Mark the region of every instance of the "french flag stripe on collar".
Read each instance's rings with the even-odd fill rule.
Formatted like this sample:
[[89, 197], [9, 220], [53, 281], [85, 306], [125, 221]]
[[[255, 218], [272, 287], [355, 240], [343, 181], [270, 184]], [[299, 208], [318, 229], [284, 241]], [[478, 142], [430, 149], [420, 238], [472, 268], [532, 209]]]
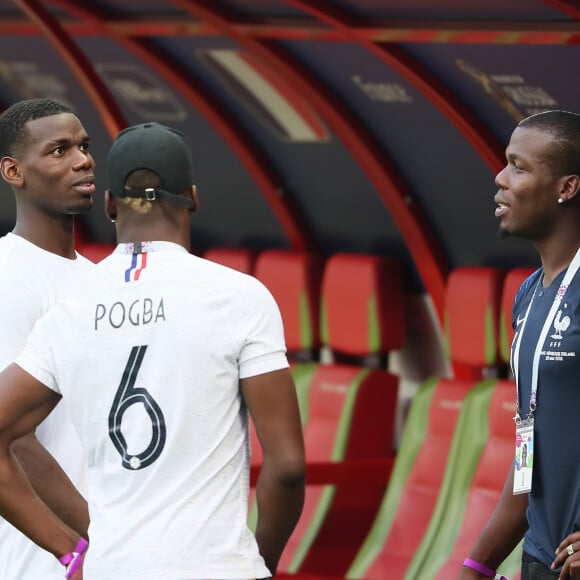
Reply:
[[147, 253], [141, 253], [139, 254], [133, 254], [132, 257], [131, 266], [126, 270], [125, 275], [125, 282], [138, 281], [140, 277], [142, 271], [146, 268], [147, 264]]

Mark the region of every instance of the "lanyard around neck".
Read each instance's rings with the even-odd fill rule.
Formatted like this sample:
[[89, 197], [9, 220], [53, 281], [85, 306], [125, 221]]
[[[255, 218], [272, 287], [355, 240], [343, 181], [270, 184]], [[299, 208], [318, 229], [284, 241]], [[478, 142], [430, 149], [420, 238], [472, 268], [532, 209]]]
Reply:
[[[533, 357], [531, 385], [530, 404], [528, 419], [532, 419], [536, 408], [538, 382], [539, 364], [543, 346], [553, 320], [571, 282], [580, 266], [580, 249], [578, 249], [573, 260], [570, 264], [558, 290], [540, 333]], [[535, 287], [534, 292], [527, 309], [512, 350], [512, 365], [516, 387], [516, 415], [514, 419], [516, 423], [521, 422], [519, 411], [519, 357], [522, 338], [527, 320], [539, 285], [541, 284], [542, 276], [540, 276], [538, 282]]]

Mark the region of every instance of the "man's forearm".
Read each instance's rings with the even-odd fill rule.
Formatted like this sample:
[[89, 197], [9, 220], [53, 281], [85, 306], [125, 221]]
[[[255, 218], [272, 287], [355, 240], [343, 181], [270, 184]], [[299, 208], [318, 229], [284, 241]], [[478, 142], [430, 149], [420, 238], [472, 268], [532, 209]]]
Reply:
[[87, 537], [89, 521], [87, 502], [73, 484], [59, 464], [37, 439], [32, 433], [13, 442], [11, 449], [27, 476], [33, 488], [38, 495], [59, 518], [83, 537]]
[[[509, 555], [521, 540], [528, 527], [526, 516], [528, 501], [528, 494], [513, 495], [513, 467], [505, 481], [503, 492], [497, 505], [468, 557], [483, 564], [492, 569], [496, 569]], [[480, 577], [472, 571], [464, 569], [462, 578]]]
[[20, 465], [11, 452], [5, 450], [0, 450], [0, 515], [19, 529], [34, 542], [57, 557], [61, 556], [72, 551], [79, 540], [79, 534], [60, 520], [36, 494]]
[[256, 538], [260, 551], [270, 572], [274, 575], [282, 552], [300, 516], [304, 501], [304, 474], [284, 478], [269, 472], [267, 466], [263, 466], [256, 486], [256, 498], [258, 506], [258, 519], [256, 531]]

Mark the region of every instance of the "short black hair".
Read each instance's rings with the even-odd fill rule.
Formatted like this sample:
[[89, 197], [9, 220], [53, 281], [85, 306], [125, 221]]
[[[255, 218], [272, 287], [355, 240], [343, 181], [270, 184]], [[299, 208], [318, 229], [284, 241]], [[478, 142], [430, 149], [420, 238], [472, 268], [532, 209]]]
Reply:
[[27, 136], [26, 123], [33, 120], [63, 113], [74, 113], [72, 109], [67, 105], [50, 98], [41, 98], [20, 101], [7, 108], [0, 116], [0, 157], [11, 156], [16, 156], [19, 148], [25, 141]]
[[551, 157], [554, 172], [557, 176], [570, 175], [580, 175], [580, 114], [561, 110], [549, 110], [532, 115], [519, 122], [518, 127], [533, 129], [552, 135], [553, 141], [553, 149]]

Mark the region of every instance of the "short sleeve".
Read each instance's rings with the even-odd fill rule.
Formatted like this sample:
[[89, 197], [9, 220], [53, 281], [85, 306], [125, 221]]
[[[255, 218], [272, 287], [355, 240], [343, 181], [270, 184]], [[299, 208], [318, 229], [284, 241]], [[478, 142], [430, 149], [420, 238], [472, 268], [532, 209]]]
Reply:
[[37, 321], [22, 351], [14, 362], [29, 374], [52, 390], [60, 394], [58, 383], [55, 376], [54, 361], [52, 346], [54, 339], [54, 332], [50, 333], [50, 329], [56, 327], [53, 321], [55, 310], [54, 308]]
[[240, 308], [243, 313], [241, 320], [242, 338], [242, 348], [239, 360], [239, 366], [240, 378], [246, 378], [288, 367], [282, 318], [278, 307], [273, 297], [267, 288], [256, 279], [252, 279], [253, 283], [244, 294], [245, 299], [244, 303]]

